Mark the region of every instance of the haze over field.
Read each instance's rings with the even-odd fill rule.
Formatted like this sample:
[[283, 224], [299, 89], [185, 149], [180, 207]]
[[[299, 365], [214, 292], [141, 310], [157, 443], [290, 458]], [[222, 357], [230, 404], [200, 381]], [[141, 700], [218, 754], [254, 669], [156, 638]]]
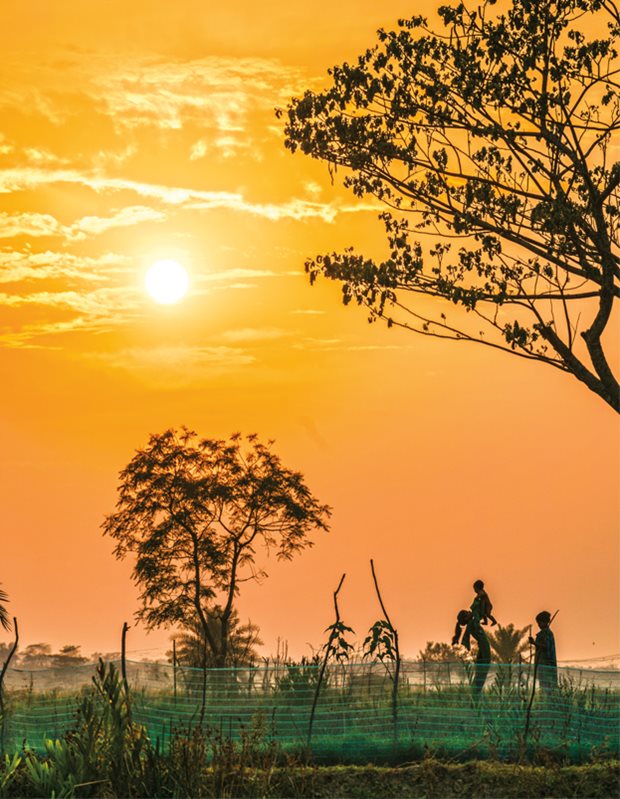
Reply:
[[[311, 289], [302, 268], [306, 257], [355, 244], [368, 253], [381, 253], [384, 246], [378, 203], [357, 200], [317, 162], [287, 153], [274, 108], [307, 88], [324, 84], [328, 66], [352, 58], [373, 42], [375, 29], [415, 12], [434, 16], [435, 4], [349, 2], [293, 5], [278, 1], [220, 7], [199, 2], [9, 3], [0, 37], [4, 57], [0, 85], [0, 367], [5, 377], [0, 402], [3, 568], [0, 577], [20, 622], [22, 642], [79, 643], [86, 652], [118, 650], [121, 625], [138, 607], [129, 562], [117, 563], [99, 525], [114, 507], [118, 473], [150, 434], [186, 424], [203, 436], [224, 438], [236, 430], [274, 440], [285, 465], [301, 470], [316, 497], [334, 507], [330, 533], [317, 534], [315, 547], [288, 562], [264, 561], [269, 578], [242, 586], [240, 614], [258, 624], [268, 654], [284, 639], [292, 656], [308, 655], [332, 620], [332, 592], [346, 571], [340, 611], [362, 640], [378, 613], [368, 562], [373, 556], [404, 655], [414, 656], [427, 640], [449, 641], [456, 610], [469, 605], [473, 579], [485, 579], [500, 623], [529, 624], [540, 609], [561, 610], [554, 624], [560, 660], [594, 658], [620, 652], [620, 463], [617, 416], [572, 377], [482, 347], [427, 339], [367, 322], [363, 310], [342, 306], [339, 287], [321, 281]], [[144, 289], [146, 269], [163, 258], [179, 262], [189, 273], [188, 293], [177, 304], [159, 305]], [[170, 632], [131, 628], [129, 650], [153, 656], [167, 649]]]

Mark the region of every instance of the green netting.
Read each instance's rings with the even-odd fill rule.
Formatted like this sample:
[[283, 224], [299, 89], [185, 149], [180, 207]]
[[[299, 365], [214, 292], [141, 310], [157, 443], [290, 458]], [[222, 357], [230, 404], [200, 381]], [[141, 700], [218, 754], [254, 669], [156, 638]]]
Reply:
[[[203, 725], [233, 739], [252, 729], [259, 730], [263, 742], [277, 741], [285, 750], [311, 749], [315, 759], [369, 761], [430, 751], [457, 754], [464, 751], [508, 756], [521, 746], [527, 722], [528, 744], [555, 749], [562, 748], [576, 759], [583, 759], [597, 749], [617, 754], [620, 749], [620, 670], [557, 668], [557, 688], [545, 690], [545, 667], [540, 668], [528, 723], [527, 718], [533, 685], [532, 666], [492, 664], [483, 692], [478, 696], [472, 687], [474, 668], [472, 664], [403, 662], [395, 708], [392, 678], [381, 663], [349, 663], [328, 665], [315, 708], [310, 739], [309, 732], [319, 667], [276, 663], [261, 667], [202, 671], [153, 663], [127, 663], [134, 719], [147, 727], [151, 738], [165, 748], [175, 730], [199, 723], [204, 689], [205, 703]], [[40, 751], [45, 738], [59, 738], [74, 726], [79, 693], [89, 689], [94, 665], [36, 671], [9, 670], [6, 681], [5, 749], [14, 749], [26, 745]]]

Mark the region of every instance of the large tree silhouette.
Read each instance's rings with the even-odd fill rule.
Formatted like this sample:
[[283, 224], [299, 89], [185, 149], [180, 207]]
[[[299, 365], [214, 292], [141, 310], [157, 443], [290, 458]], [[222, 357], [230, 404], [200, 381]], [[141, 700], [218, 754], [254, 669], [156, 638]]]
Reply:
[[620, 391], [606, 352], [605, 336], [620, 289], [620, 168], [618, 142], [620, 119], [619, 61], [616, 48], [620, 25], [614, 0], [516, 0], [504, 11], [496, 11], [491, 0], [474, 9], [460, 3], [439, 8], [443, 28], [435, 34], [422, 16], [400, 21], [397, 31], [379, 31], [379, 42], [353, 63], [332, 68], [330, 88], [294, 99], [287, 110], [286, 146], [328, 162], [332, 175], [337, 167], [347, 168], [345, 183], [357, 196], [373, 195], [387, 206], [381, 216], [388, 236], [385, 260], [374, 260], [352, 250], [322, 255], [305, 262], [312, 282], [320, 275], [342, 282], [343, 300], [366, 306], [371, 321], [378, 318], [420, 334], [464, 341], [474, 341], [569, 372], [619, 412]]
[[[240, 584], [264, 573], [255, 570], [255, 556], [259, 546], [275, 550], [277, 557], [287, 559], [312, 544], [309, 535], [314, 529], [328, 529], [329, 506], [320, 504], [307, 487], [301, 474], [284, 467], [269, 443], [263, 445], [256, 436], [233, 435], [230, 440], [200, 439], [195, 432], [183, 428], [152, 435], [146, 448], [138, 451], [127, 467], [121, 472], [116, 512], [105, 518], [102, 530], [116, 540], [115, 554], [119, 558], [136, 555], [133, 578], [141, 593], [142, 606], [137, 615], [149, 628], [174, 625], [191, 626], [192, 620], [198, 620], [209, 655], [204, 657], [220, 667], [229, 664], [229, 628]], [[217, 602], [220, 606], [218, 628], [209, 625], [208, 611]]]

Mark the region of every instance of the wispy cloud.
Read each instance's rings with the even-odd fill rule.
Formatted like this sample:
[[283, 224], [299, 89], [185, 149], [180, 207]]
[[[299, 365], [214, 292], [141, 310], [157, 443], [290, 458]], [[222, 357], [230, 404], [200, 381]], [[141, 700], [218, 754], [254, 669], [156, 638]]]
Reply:
[[261, 269], [235, 268], [231, 268], [226, 270], [212, 271], [203, 273], [196, 278], [197, 282], [214, 283], [228, 283], [235, 282], [246, 279], [254, 280], [264, 278], [299, 277], [305, 274], [300, 270], [292, 270], [278, 271]]
[[86, 216], [79, 219], [69, 227], [69, 237], [78, 238], [100, 234], [113, 228], [132, 226], [146, 222], [161, 221], [166, 220], [166, 214], [159, 210], [144, 206], [131, 206], [120, 209], [110, 216], [105, 217], [95, 216]]
[[302, 86], [304, 74], [298, 69], [284, 65], [275, 59], [253, 58], [228, 58], [213, 56], [200, 59], [168, 61], [160, 59], [133, 59], [92, 75], [88, 91], [90, 95], [119, 126], [130, 127], [145, 125], [155, 125], [162, 128], [179, 129], [186, 123], [193, 121], [221, 132], [235, 133], [245, 130], [248, 115], [255, 110], [272, 110], [275, 104], [284, 102]]
[[264, 328], [243, 328], [227, 331], [222, 334], [221, 338], [230, 342], [248, 342], [267, 341], [274, 340], [293, 335], [294, 331], [285, 330], [280, 328], [266, 327]]
[[0, 212], [0, 238], [13, 238], [21, 236], [35, 237], [54, 236], [62, 237], [71, 240], [78, 240], [103, 233], [114, 228], [131, 226], [146, 222], [159, 221], [166, 219], [166, 214], [162, 211], [144, 206], [129, 206], [116, 211], [109, 216], [85, 216], [68, 225], [61, 224], [53, 215], [27, 212], [17, 213]]
[[0, 132], [0, 155], [6, 155], [12, 153], [14, 149], [13, 145], [6, 141], [6, 138], [4, 134]]
[[181, 207], [187, 210], [200, 210], [223, 209], [254, 215], [276, 221], [283, 219], [301, 220], [319, 218], [326, 222], [332, 223], [339, 213], [352, 213], [376, 211], [381, 207], [376, 203], [343, 204], [339, 202], [326, 203], [296, 198], [280, 203], [255, 203], [248, 201], [240, 192], [208, 191], [184, 187], [142, 182], [129, 179], [105, 176], [99, 173], [68, 169], [46, 169], [23, 167], [4, 170], [0, 177], [0, 193], [38, 189], [55, 184], [76, 184], [89, 188], [97, 193], [130, 192], [145, 198], [157, 200], [166, 205]]
[[197, 160], [201, 159], [205, 157], [208, 151], [208, 147], [206, 141], [202, 139], [195, 142], [192, 146], [190, 150], [190, 160]]
[[53, 215], [27, 212], [19, 213], [12, 213], [0, 212], [0, 238], [12, 238], [20, 236], [25, 236], [37, 237], [44, 236], [55, 236], [61, 234], [63, 227]]
[[64, 164], [68, 163], [68, 159], [61, 157], [47, 149], [35, 147], [27, 147], [24, 151], [24, 155], [28, 161], [35, 165], [39, 165]]
[[353, 352], [401, 350], [413, 349], [412, 345], [386, 344], [359, 344], [349, 343], [342, 339], [336, 338], [320, 338], [306, 337], [292, 345], [295, 349], [306, 350], [312, 350], [324, 352], [339, 351]]
[[5, 78], [0, 89], [0, 107], [21, 109], [25, 107], [57, 124], [67, 120], [74, 112], [76, 98], [90, 104], [91, 112], [108, 117], [119, 130], [144, 126], [154, 126], [161, 129], [178, 130], [189, 124], [198, 124], [204, 129], [235, 134], [246, 130], [249, 115], [264, 111], [272, 119], [274, 105], [283, 105], [289, 97], [318, 82], [302, 70], [272, 58], [210, 56], [192, 59], [71, 50], [65, 52], [62, 59], [49, 60], [22, 56], [5, 62]]
[[240, 348], [225, 346], [202, 346], [176, 345], [142, 349], [128, 349], [113, 353], [98, 353], [84, 355], [90, 359], [97, 359], [110, 367], [128, 372], [141, 381], [163, 388], [176, 389], [199, 383], [207, 382], [215, 376], [247, 367], [255, 362], [255, 357]]
[[[101, 333], [125, 326], [141, 316], [144, 300], [138, 290], [125, 287], [102, 287], [87, 291], [66, 290], [62, 291], [43, 291], [11, 294], [0, 291], [0, 307], [15, 309], [37, 307], [46, 309], [49, 318], [39, 322], [22, 324], [11, 330], [6, 328], [0, 332], [0, 346], [12, 347], [47, 348], [56, 349], [47, 339], [61, 335], [80, 333]], [[58, 315], [71, 317], [58, 319]]]
[[84, 292], [76, 291], [62, 291], [54, 292], [48, 291], [34, 292], [26, 294], [11, 294], [0, 292], [0, 306], [15, 308], [27, 305], [37, 305], [52, 308], [70, 309], [80, 314], [100, 319], [105, 319], [110, 325], [117, 324], [127, 321], [127, 314], [136, 311], [144, 302], [136, 290], [132, 291], [126, 287], [106, 287]]
[[51, 343], [48, 339], [53, 339], [63, 334], [74, 334], [80, 332], [85, 332], [89, 334], [106, 332], [110, 327], [106, 320], [90, 317], [75, 317], [69, 320], [28, 324], [16, 330], [5, 329], [0, 331], [0, 346], [9, 348], [57, 350], [61, 349], [60, 345]]
[[92, 281], [104, 281], [114, 274], [125, 272], [129, 269], [129, 258], [113, 253], [106, 253], [93, 257], [50, 251], [37, 253], [11, 252], [0, 252], [0, 283], [18, 283], [24, 281], [64, 278], [69, 280]]

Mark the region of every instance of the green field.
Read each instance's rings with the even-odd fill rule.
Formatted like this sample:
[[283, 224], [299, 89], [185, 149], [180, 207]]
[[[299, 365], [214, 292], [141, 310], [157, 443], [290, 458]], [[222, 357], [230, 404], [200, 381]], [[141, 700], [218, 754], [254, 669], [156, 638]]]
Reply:
[[[277, 668], [211, 670], [204, 676], [201, 670], [173, 670], [159, 664], [129, 663], [128, 668], [133, 720], [143, 726], [156, 746], [165, 751], [176, 731], [190, 729], [199, 723], [236, 742], [250, 730], [259, 730], [262, 741], [288, 753], [311, 752], [314, 763], [399, 763], [433, 754], [454, 758], [470, 757], [515, 760], [528, 751], [546, 750], [574, 763], [586, 762], [599, 751], [615, 757], [619, 754], [620, 696], [620, 672], [560, 669], [558, 689], [549, 695], [537, 690], [532, 698], [532, 674], [528, 666], [494, 666], [482, 696], [476, 698], [470, 686], [471, 670], [468, 664], [433, 664], [422, 671], [419, 664], [406, 664], [394, 707], [391, 678], [381, 664], [348, 664], [331, 666], [316, 698], [317, 667], [309, 665], [279, 664]], [[5, 751], [12, 752], [25, 745], [42, 752], [45, 739], [58, 739], [75, 726], [77, 705], [92, 689], [93, 666], [51, 674], [15, 675], [8, 695], [4, 734]], [[74, 686], [70, 691], [63, 687], [63, 682]]]
[[473, 692], [469, 664], [406, 665], [397, 695], [387, 671], [378, 664], [342, 664], [331, 667], [317, 694], [317, 667], [279, 663], [276, 668], [232, 670], [175, 670], [156, 664], [127, 664], [127, 685], [114, 664], [99, 663], [70, 672], [12, 673], [1, 722], [3, 758], [0, 762], [0, 797], [394, 797], [570, 797], [617, 797], [620, 707], [616, 672], [561, 671], [557, 690], [534, 693], [530, 668], [496, 665], [480, 697]]

